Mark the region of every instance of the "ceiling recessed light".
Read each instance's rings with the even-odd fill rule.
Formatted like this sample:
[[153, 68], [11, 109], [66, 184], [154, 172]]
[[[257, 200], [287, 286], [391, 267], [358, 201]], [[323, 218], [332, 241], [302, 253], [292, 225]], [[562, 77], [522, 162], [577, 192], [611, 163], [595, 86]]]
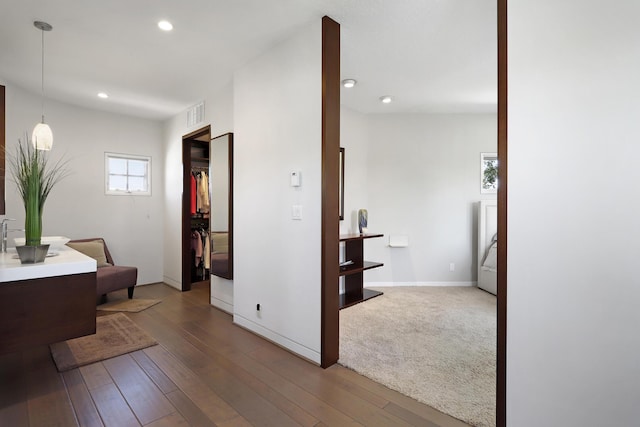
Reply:
[[170, 31], [173, 29], [173, 25], [169, 22], [165, 20], [163, 20], [158, 22], [158, 27], [164, 31]]
[[381, 102], [387, 104], [392, 102], [392, 100], [391, 96], [383, 96], [379, 98]]
[[98, 97], [103, 99], [107, 99], [109, 97], [107, 93], [101, 92], [97, 94]]
[[355, 86], [357, 82], [356, 80], [352, 79], [346, 79], [342, 81], [342, 85], [346, 88], [351, 88]]

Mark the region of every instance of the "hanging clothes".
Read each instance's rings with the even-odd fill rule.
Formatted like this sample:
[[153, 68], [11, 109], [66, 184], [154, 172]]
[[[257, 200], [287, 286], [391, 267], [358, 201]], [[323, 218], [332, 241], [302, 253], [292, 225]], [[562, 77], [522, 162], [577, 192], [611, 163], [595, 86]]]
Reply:
[[200, 173], [200, 179], [198, 182], [198, 192], [200, 203], [200, 212], [209, 213], [210, 209], [209, 190], [209, 180], [206, 172], [202, 171]]
[[196, 180], [192, 172], [191, 176], [190, 189], [190, 196], [191, 194], [190, 201], [190, 206], [191, 216], [195, 216], [197, 211], [196, 208], [196, 199], [197, 195], [196, 186]]
[[210, 237], [209, 232], [204, 232], [203, 235], [205, 244], [204, 245], [204, 250], [203, 254], [204, 260], [204, 267], [207, 271], [208, 270], [210, 269], [211, 257], [211, 241]]
[[200, 191], [201, 181], [201, 173], [199, 172], [195, 174], [196, 184], [196, 208], [198, 213], [202, 212], [202, 199]]
[[203, 255], [203, 247], [201, 234], [198, 231], [192, 230], [191, 237], [191, 246], [195, 253], [195, 266], [197, 267], [201, 264]]

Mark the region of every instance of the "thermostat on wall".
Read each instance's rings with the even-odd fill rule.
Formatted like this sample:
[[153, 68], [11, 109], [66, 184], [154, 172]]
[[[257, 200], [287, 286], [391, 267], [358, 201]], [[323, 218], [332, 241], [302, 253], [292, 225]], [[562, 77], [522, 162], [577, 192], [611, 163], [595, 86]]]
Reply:
[[292, 171], [291, 174], [290, 178], [291, 180], [291, 186], [295, 187], [299, 187], [301, 184], [301, 179], [300, 175], [301, 175], [300, 171]]

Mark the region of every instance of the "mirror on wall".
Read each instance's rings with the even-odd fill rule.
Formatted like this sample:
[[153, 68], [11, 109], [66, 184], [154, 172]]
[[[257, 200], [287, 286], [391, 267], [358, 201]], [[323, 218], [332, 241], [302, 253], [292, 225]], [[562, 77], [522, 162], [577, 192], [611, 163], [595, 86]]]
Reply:
[[211, 259], [210, 274], [229, 279], [233, 279], [233, 133], [227, 133], [211, 139], [210, 150], [210, 165], [209, 182], [211, 197], [210, 231], [211, 241]]

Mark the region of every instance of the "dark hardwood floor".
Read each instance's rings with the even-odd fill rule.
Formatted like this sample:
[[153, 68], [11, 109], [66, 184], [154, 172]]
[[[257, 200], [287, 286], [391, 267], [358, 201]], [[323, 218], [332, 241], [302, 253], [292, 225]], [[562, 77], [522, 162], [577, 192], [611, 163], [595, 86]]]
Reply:
[[[462, 427], [466, 424], [389, 389], [338, 365], [324, 370], [233, 324], [230, 315], [209, 306], [207, 283], [194, 285], [193, 291], [182, 293], [162, 284], [136, 287], [135, 298], [162, 298], [161, 303], [139, 313], [126, 314], [158, 341], [159, 345], [62, 373], [57, 372], [46, 345], [27, 351], [0, 356], [0, 426], [191, 426], [393, 426]], [[126, 291], [111, 293], [110, 298], [126, 298]]]

